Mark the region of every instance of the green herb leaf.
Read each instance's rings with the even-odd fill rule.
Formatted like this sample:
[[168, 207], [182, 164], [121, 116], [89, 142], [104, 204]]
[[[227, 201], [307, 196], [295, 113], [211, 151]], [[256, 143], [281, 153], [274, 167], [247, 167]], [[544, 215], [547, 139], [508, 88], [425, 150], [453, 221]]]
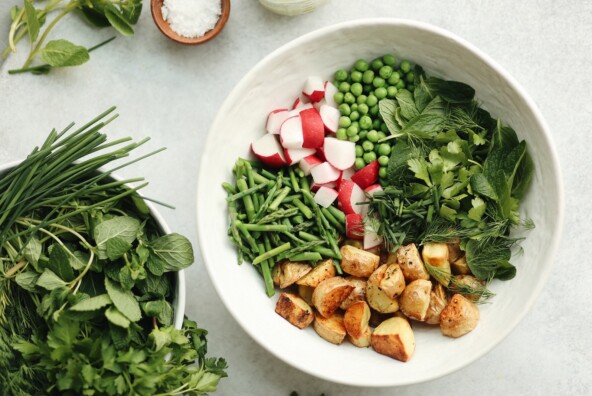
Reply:
[[128, 23], [135, 25], [138, 21], [142, 8], [142, 0], [123, 0], [120, 6], [122, 13], [123, 17], [127, 20]]
[[52, 271], [50, 269], [46, 268], [37, 281], [36, 285], [48, 290], [52, 290], [66, 285], [66, 282], [59, 277]]
[[123, 14], [113, 5], [109, 4], [105, 9], [105, 16], [111, 25], [123, 35], [126, 36], [133, 36], [134, 32], [133, 28]]
[[475, 198], [471, 200], [472, 207], [468, 212], [468, 217], [473, 220], [478, 221], [476, 222], [481, 221], [481, 219], [487, 207], [485, 201], [478, 197], [475, 197]]
[[419, 115], [419, 112], [416, 107], [414, 100], [413, 95], [409, 90], [402, 89], [397, 92], [396, 98], [401, 109], [401, 115], [409, 120]]
[[111, 298], [106, 294], [102, 294], [97, 296], [85, 299], [69, 308], [70, 310], [79, 312], [94, 311], [100, 309], [106, 306], [111, 304], [112, 302]]
[[26, 260], [33, 265], [37, 270], [37, 266], [42, 250], [42, 246], [37, 238], [33, 237], [29, 241], [25, 247], [23, 253]]
[[87, 49], [81, 46], [78, 46], [66, 40], [54, 40], [49, 42], [41, 51], [41, 57], [46, 63], [54, 67], [60, 67], [75, 66], [83, 64], [90, 59], [89, 54]]
[[50, 255], [49, 254], [48, 268], [54, 272], [58, 276], [62, 279], [68, 282], [74, 279], [74, 273], [70, 264], [70, 256], [68, 253], [61, 245], [56, 243], [52, 247]]
[[130, 244], [135, 241], [140, 228], [140, 222], [135, 218], [127, 216], [118, 216], [102, 222], [97, 225], [94, 230], [94, 235], [98, 250], [97, 252], [100, 259], [108, 259], [107, 248], [107, 241], [114, 238], [118, 238]]
[[32, 0], [24, 0], [24, 6], [27, 24], [27, 29], [31, 44], [37, 40], [38, 34], [39, 36], [40, 25], [35, 8], [32, 4]]
[[379, 111], [391, 135], [395, 136], [402, 136], [399, 132], [401, 130], [401, 126], [397, 122], [395, 119], [395, 114], [398, 107], [397, 101], [389, 99], [384, 99], [379, 102]]
[[105, 248], [107, 256], [109, 260], [114, 261], [121, 257], [131, 249], [132, 245], [125, 240], [119, 237], [115, 237], [107, 240], [105, 244]]
[[193, 250], [190, 242], [185, 236], [175, 233], [165, 235], [154, 240], [150, 243], [150, 247], [153, 254], [157, 255], [163, 262], [165, 272], [172, 271], [177, 271], [186, 268], [192, 264], [194, 260]]
[[40, 276], [39, 274], [33, 271], [27, 271], [16, 274], [15, 280], [18, 285], [24, 289], [29, 291], [34, 292], [38, 280]]
[[427, 139], [434, 138], [438, 132], [440, 132], [445, 123], [445, 118], [437, 114], [421, 114], [410, 120], [400, 132], [402, 134], [412, 135], [421, 139]]
[[129, 328], [130, 324], [130, 320], [123, 314], [114, 306], [110, 306], [105, 312], [105, 317], [113, 324], [120, 327], [125, 328]]
[[105, 278], [105, 288], [115, 307], [128, 319], [133, 322], [139, 321], [141, 318], [140, 306], [138, 302], [131, 291], [125, 290], [118, 284], [112, 281], [108, 278]]

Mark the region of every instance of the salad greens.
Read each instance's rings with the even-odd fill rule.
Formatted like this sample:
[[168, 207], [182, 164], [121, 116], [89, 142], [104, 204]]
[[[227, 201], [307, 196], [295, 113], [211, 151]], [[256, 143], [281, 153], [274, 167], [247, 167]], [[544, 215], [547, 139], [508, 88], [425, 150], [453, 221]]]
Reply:
[[[123, 158], [146, 141], [130, 142], [129, 138], [108, 142], [101, 129], [112, 120], [113, 107], [77, 130], [68, 133], [72, 125], [60, 132], [54, 130], [40, 147], [35, 148], [27, 158], [0, 178], [0, 371], [1, 395], [51, 394], [119, 395], [124, 394], [152, 395], [201, 394], [214, 390], [226, 367], [224, 359], [206, 358], [206, 331], [197, 327], [196, 323], [186, 319], [180, 330], [173, 326], [174, 272], [188, 267], [194, 260], [191, 243], [184, 237], [176, 233], [164, 235], [137, 191], [146, 185], [141, 178], [122, 180], [110, 179], [111, 171], [102, 171], [103, 166]], [[112, 169], [119, 169], [138, 160], [131, 160]], [[132, 182], [141, 184], [128, 188]]]

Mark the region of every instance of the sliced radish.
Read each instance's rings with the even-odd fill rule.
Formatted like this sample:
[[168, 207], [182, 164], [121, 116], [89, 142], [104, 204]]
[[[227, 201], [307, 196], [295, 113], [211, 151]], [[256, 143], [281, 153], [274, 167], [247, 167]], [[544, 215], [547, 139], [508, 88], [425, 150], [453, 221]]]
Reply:
[[330, 137], [324, 139], [323, 151], [327, 161], [333, 165], [336, 169], [344, 170], [353, 166], [356, 158], [355, 147], [355, 143]]
[[338, 91], [337, 87], [329, 81], [325, 81], [325, 93], [324, 98], [326, 102], [329, 106], [337, 108], [338, 106], [334, 99], [334, 96]]
[[315, 183], [321, 184], [325, 184], [327, 183], [336, 181], [339, 177], [341, 173], [338, 169], [334, 168], [330, 163], [326, 162], [320, 164], [311, 169], [311, 174]]
[[302, 94], [298, 97], [296, 98], [292, 106], [292, 109], [296, 109], [310, 103], [308, 102], [310, 102], [308, 98]]
[[283, 152], [283, 150], [276, 137], [271, 134], [266, 134], [251, 144], [251, 148], [256, 157], [260, 159], [265, 164], [274, 168], [280, 167], [286, 165], [286, 161]]
[[322, 185], [316, 193], [314, 197], [315, 202], [321, 206], [325, 208], [329, 207], [337, 198], [338, 192], [334, 189], [323, 186]]
[[336, 189], [337, 183], [335, 182], [331, 182], [323, 184], [321, 184], [313, 182], [313, 183], [311, 186], [311, 190], [312, 192], [316, 192], [322, 187], [330, 188], [332, 189]]
[[352, 167], [342, 171], [342, 173], [340, 177], [337, 181], [337, 188], [339, 189], [341, 181], [344, 180], [351, 180], [351, 177], [355, 172]]
[[364, 189], [365, 193], [371, 196], [373, 196], [375, 192], [382, 191], [383, 191], [383, 189], [381, 185], [377, 184], [374, 184]]
[[303, 147], [304, 137], [301, 120], [299, 116], [294, 116], [285, 120], [280, 129], [280, 133], [281, 143], [284, 148], [289, 149], [298, 149]]
[[317, 151], [316, 155], [320, 160], [324, 162], [327, 161], [326, 158], [324, 151], [324, 147], [320, 147], [316, 149], [318, 150]]
[[[324, 127], [322, 119], [318, 111], [314, 107], [300, 112], [300, 117], [302, 126], [302, 130], [304, 138], [302, 147], [307, 148], [317, 148], [323, 146], [324, 140]], [[354, 147], [354, 157], [355, 155], [355, 145]]]
[[375, 247], [379, 245], [383, 242], [383, 238], [377, 235], [374, 231], [368, 230], [366, 230], [364, 234], [363, 241], [364, 239], [364, 249], [370, 249]]
[[346, 234], [347, 238], [360, 240], [364, 239], [364, 230], [363, 217], [361, 214], [354, 213], [350, 214], [347, 214], [345, 218]]
[[326, 103], [325, 99], [320, 100], [322, 101], [316, 102], [312, 105], [318, 110], [320, 111], [320, 108], [324, 105], [326, 105]]
[[305, 103], [307, 104], [303, 104], [298, 107], [291, 110], [290, 111], [289, 116], [293, 116], [298, 115], [304, 110], [309, 109], [314, 107], [312, 103]]
[[310, 76], [306, 81], [304, 85], [303, 91], [302, 93], [313, 102], [318, 102], [324, 98], [325, 92], [324, 82], [320, 77], [316, 76]]
[[267, 132], [271, 134], [280, 134], [280, 128], [283, 123], [290, 115], [288, 109], [276, 109], [271, 112], [268, 116], [266, 127]]
[[288, 165], [292, 165], [297, 163], [304, 158], [314, 155], [316, 149], [301, 148], [303, 149], [285, 149], [284, 152], [285, 158]]
[[310, 175], [311, 169], [318, 165], [319, 165], [323, 162], [317, 158], [317, 157], [313, 155], [310, 155], [301, 159], [299, 162], [299, 166], [306, 176]]
[[377, 160], [367, 165], [363, 168], [355, 173], [350, 179], [355, 182], [360, 188], [364, 189], [368, 187], [377, 181], [378, 177], [378, 173], [380, 166]]
[[325, 104], [320, 106], [319, 112], [325, 128], [328, 132], [335, 133], [338, 128], [339, 119], [341, 115], [340, 111], [336, 108], [335, 108]]
[[367, 210], [367, 205], [360, 203], [366, 202], [367, 198], [363, 190], [351, 180], [342, 180], [340, 184], [338, 199], [341, 209], [346, 214], [353, 214], [351, 213], [364, 214]]

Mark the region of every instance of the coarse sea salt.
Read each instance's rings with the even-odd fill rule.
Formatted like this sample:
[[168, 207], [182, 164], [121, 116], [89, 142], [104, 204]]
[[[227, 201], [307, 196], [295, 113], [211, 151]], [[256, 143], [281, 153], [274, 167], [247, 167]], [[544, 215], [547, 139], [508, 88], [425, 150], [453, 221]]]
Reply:
[[171, 27], [173, 31], [182, 36], [189, 38], [195, 38], [200, 37], [213, 28], [216, 24], [221, 15], [221, 0], [164, 0], [162, 8], [162, 13], [163, 17]]

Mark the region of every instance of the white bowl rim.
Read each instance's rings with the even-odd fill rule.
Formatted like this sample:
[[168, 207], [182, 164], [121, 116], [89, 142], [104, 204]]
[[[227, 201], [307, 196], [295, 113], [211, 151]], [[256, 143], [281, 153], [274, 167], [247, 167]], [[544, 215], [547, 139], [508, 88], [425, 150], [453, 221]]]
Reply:
[[[428, 23], [410, 19], [394, 18], [364, 18], [339, 23], [322, 28], [303, 35], [281, 46], [259, 61], [250, 71], [246, 73], [224, 101], [213, 122], [203, 149], [211, 146], [210, 142], [213, 138], [213, 132], [222, 121], [223, 117], [231, 111], [231, 104], [249, 81], [269, 60], [289, 51], [302, 43], [341, 29], [364, 26], [406, 26], [430, 32], [444, 37], [467, 49], [502, 76], [526, 103], [541, 127], [542, 137], [550, 150], [550, 157], [556, 176], [554, 183], [557, 187], [558, 194], [557, 207], [557, 223], [556, 236], [549, 244], [550, 260], [555, 257], [561, 240], [564, 222], [564, 189], [558, 157], [549, 128], [537, 105], [518, 82], [501, 66], [489, 56], [475, 46], [459, 36], [447, 30]], [[456, 365], [450, 365], [435, 374], [427, 375], [420, 380], [407, 381], [398, 379], [379, 383], [365, 383], [353, 382], [343, 378], [338, 379], [310, 370], [306, 365], [293, 362], [275, 351], [259, 338], [256, 333], [252, 332], [239, 315], [233, 311], [232, 305], [223, 292], [223, 285], [217, 282], [212, 274], [214, 266], [209, 266], [207, 259], [209, 248], [205, 239], [207, 234], [206, 225], [200, 222], [200, 214], [206, 211], [199, 199], [200, 191], [205, 191], [212, 186], [206, 185], [205, 176], [207, 168], [206, 157], [202, 155], [197, 186], [197, 212], [198, 241], [205, 267], [217, 293], [232, 316], [249, 336], [270, 353], [286, 363], [310, 375], [332, 382], [361, 387], [403, 386], [430, 381], [445, 376], [466, 366], [485, 355], [511, 333], [530, 310], [546, 283], [553, 265], [548, 265], [540, 274], [538, 281], [528, 300], [523, 302], [520, 312], [500, 331], [495, 339], [489, 339], [487, 344], [480, 353]]]
[[[174, 318], [173, 323], [176, 329], [181, 329], [182, 327], [185, 313], [186, 299], [186, 290], [184, 269], [176, 272], [176, 280], [174, 304]], [[147, 200], [144, 201], [150, 210], [151, 215], [155, 220], [165, 234], [170, 234], [172, 231], [162, 216], [158, 211], [153, 203]], [[22, 160], [16, 160], [6, 164], [0, 165], [0, 174], [13, 168], [22, 162]], [[110, 177], [119, 181], [124, 180], [123, 177], [111, 172]], [[106, 171], [108, 170], [99, 169], [99, 171]]]

